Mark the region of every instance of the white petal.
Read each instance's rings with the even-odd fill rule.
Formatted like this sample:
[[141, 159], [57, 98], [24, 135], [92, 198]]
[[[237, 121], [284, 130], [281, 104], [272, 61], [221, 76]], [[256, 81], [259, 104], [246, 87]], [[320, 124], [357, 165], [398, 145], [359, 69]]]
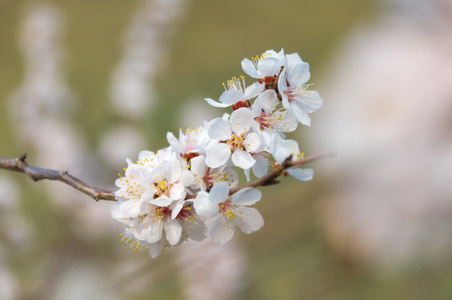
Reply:
[[164, 225], [167, 241], [172, 245], [174, 245], [178, 243], [181, 237], [182, 229], [182, 228], [177, 220], [172, 220], [170, 221], [166, 220], [164, 221]]
[[205, 192], [199, 192], [197, 196], [194, 201], [194, 206], [196, 213], [200, 216], [208, 218], [211, 217], [215, 216], [219, 211], [219, 207], [217, 203], [212, 203], [209, 199], [209, 194]]
[[228, 120], [226, 120], [223, 118], [215, 118], [206, 124], [206, 128], [208, 132], [208, 134], [211, 139], [222, 140], [226, 140], [230, 138], [232, 134], [231, 126]]
[[250, 169], [245, 169], [244, 172], [245, 176], [247, 180], [248, 183], [250, 180]]
[[291, 109], [292, 107], [292, 112], [296, 119], [301, 123], [305, 125], [310, 126], [310, 122], [311, 120], [308, 114], [304, 109], [303, 106], [298, 104], [298, 101], [293, 101], [292, 104]]
[[269, 164], [268, 160], [264, 157], [255, 157], [256, 162], [253, 166], [252, 169], [255, 176], [259, 178], [264, 176], [268, 171]]
[[149, 245], [149, 253], [152, 258], [154, 258], [158, 256], [161, 252], [163, 247], [163, 240], [158, 241]]
[[254, 165], [255, 161], [251, 154], [243, 150], [239, 149], [237, 149], [232, 154], [231, 158], [234, 165], [243, 169], [248, 169], [252, 167]]
[[149, 202], [154, 205], [157, 206], [164, 207], [168, 206], [172, 203], [174, 199], [166, 196], [167, 195], [163, 195], [155, 199], [150, 200]]
[[267, 113], [272, 112], [278, 104], [279, 103], [276, 92], [273, 90], [268, 90], [264, 92], [255, 100], [258, 101], [260, 97], [260, 101], [262, 101], [262, 109]]
[[173, 201], [170, 205], [169, 208], [171, 211], [171, 220], [173, 220], [176, 218], [183, 207], [185, 201], [183, 200], [185, 199], [181, 199], [177, 201]]
[[[278, 90], [282, 97], [284, 98], [285, 95], [286, 94], [282, 93], [288, 89], [287, 83], [287, 79], [286, 75], [287, 73], [285, 69], [284, 69], [279, 76], [278, 81]], [[287, 96], [286, 97], [287, 99]]]
[[288, 80], [292, 87], [300, 86], [304, 85], [309, 79], [310, 78], [309, 65], [308, 63], [304, 62], [296, 64], [289, 70], [289, 73]]
[[296, 104], [300, 106], [305, 112], [310, 113], [317, 111], [323, 104], [323, 101], [320, 96], [318, 92], [313, 90], [308, 90], [301, 95], [301, 97], [297, 97], [296, 101], [294, 101], [294, 104]]
[[192, 158], [191, 161], [191, 172], [197, 176], [202, 177], [204, 177], [208, 168], [206, 164], [205, 163], [205, 156], [197, 156], [199, 157]]
[[237, 210], [238, 215], [241, 219], [239, 224], [238, 225], [242, 231], [246, 234], [249, 234], [260, 229], [264, 224], [264, 221], [261, 215], [257, 210], [253, 208], [243, 207], [238, 207]]
[[194, 178], [193, 173], [187, 170], [182, 170], [182, 173], [179, 179], [177, 180], [185, 186], [188, 186], [192, 184], [194, 180]]
[[225, 90], [220, 97], [219, 101], [225, 104], [231, 105], [239, 101], [244, 100], [244, 95], [243, 91], [239, 90]]
[[232, 203], [233, 203], [240, 206], [247, 205], [252, 205], [259, 201], [260, 200], [262, 195], [261, 191], [258, 190], [254, 188], [243, 188], [236, 193], [232, 195]]
[[227, 220], [224, 216], [222, 216], [213, 222], [210, 232], [211, 239], [217, 243], [217, 244], [222, 245], [229, 241], [233, 236], [234, 235], [234, 231], [232, 226]]
[[265, 84], [263, 83], [256, 82], [246, 88], [245, 91], [245, 99], [251, 99], [255, 97], [261, 93], [265, 88]]
[[133, 218], [137, 217], [140, 213], [140, 200], [130, 200], [123, 202], [120, 206], [120, 210], [123, 216], [125, 217], [129, 217]]
[[203, 221], [197, 220], [195, 221], [191, 221], [190, 223], [183, 221], [184, 223], [184, 231], [188, 236], [191, 239], [195, 241], [201, 241], [205, 239], [206, 238], [207, 228]]
[[246, 74], [247, 73], [250, 77], [256, 78], [260, 78], [261, 77], [254, 64], [252, 61], [246, 58], [242, 60], [241, 64], [242, 68]]
[[249, 129], [251, 125], [252, 119], [253, 121], [252, 114], [252, 113], [250, 109], [243, 107], [234, 111], [231, 115], [230, 122], [230, 126], [232, 127], [232, 131], [236, 134], [242, 134], [246, 133]]
[[269, 76], [278, 75], [280, 71], [282, 65], [282, 61], [280, 59], [271, 57], [268, 57], [264, 59], [260, 61], [259, 61], [258, 65], [259, 71], [263, 76]]
[[231, 155], [231, 151], [230, 146], [224, 143], [220, 143], [209, 149], [206, 153], [206, 158], [205, 162], [209, 167], [214, 168], [219, 167], [225, 164], [228, 160]]
[[[148, 221], [147, 226], [141, 233], [141, 237], [148, 243], [154, 243], [158, 241], [162, 238], [162, 233], [163, 225], [161, 220], [158, 220], [154, 222], [153, 220], [145, 220]], [[151, 216], [150, 215], [147, 219], [151, 218]], [[144, 227], [147, 224], [143, 224]]]
[[228, 199], [229, 193], [229, 185], [228, 183], [224, 181], [220, 181], [220, 182], [214, 184], [209, 193], [209, 197], [210, 201], [216, 205]]
[[257, 151], [257, 150], [261, 144], [261, 139], [257, 133], [251, 133], [247, 135], [244, 141], [244, 143], [245, 149], [249, 152], [253, 152]]
[[230, 104], [226, 104], [219, 102], [212, 100], [214, 99], [208, 98], [203, 99], [208, 102], [209, 105], [216, 107], [224, 108], [230, 106], [232, 105]]
[[313, 177], [314, 171], [311, 169], [292, 168], [288, 168], [287, 171], [290, 175], [301, 181], [308, 181], [312, 179]]
[[180, 152], [181, 152], [181, 146], [178, 139], [172, 134], [174, 133], [168, 132], [167, 135], [167, 140], [169, 144], [173, 147], [175, 151]]

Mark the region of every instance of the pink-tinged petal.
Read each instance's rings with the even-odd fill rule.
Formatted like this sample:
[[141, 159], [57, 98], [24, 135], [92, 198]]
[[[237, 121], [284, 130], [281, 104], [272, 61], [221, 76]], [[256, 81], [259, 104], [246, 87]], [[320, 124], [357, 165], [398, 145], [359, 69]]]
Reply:
[[239, 224], [238, 225], [242, 231], [246, 234], [249, 234], [260, 229], [264, 224], [264, 222], [263, 218], [259, 212], [256, 209], [252, 208], [244, 207], [240, 207], [236, 209], [238, 214], [237, 214], [241, 219]]
[[205, 162], [209, 167], [214, 168], [219, 167], [223, 165], [227, 162], [231, 155], [231, 151], [230, 146], [224, 143], [220, 143], [209, 149], [206, 153], [206, 158]]
[[209, 218], [207, 217], [212, 217], [219, 213], [219, 207], [217, 203], [212, 203], [209, 198], [209, 194], [205, 192], [199, 192], [197, 196], [194, 201], [194, 207], [196, 212], [199, 216]]
[[219, 102], [216, 101], [210, 98], [205, 98], [204, 100], [210, 105], [216, 107], [224, 108], [230, 106], [232, 105], [230, 104], [226, 104]]
[[220, 97], [219, 101], [225, 104], [231, 105], [239, 101], [244, 100], [244, 94], [242, 90], [225, 90]]
[[256, 82], [246, 88], [245, 91], [245, 98], [247, 99], [251, 99], [255, 97], [261, 93], [265, 88], [265, 83], [262, 83]]
[[149, 254], [152, 258], [153, 258], [157, 257], [161, 252], [163, 248], [163, 240], [158, 241], [160, 242], [153, 243], [149, 245], [149, 250], [148, 248]]
[[243, 71], [251, 77], [255, 78], [259, 78], [261, 77], [254, 64], [252, 61], [246, 58], [242, 60], [241, 64]]
[[210, 232], [211, 239], [215, 242], [220, 245], [222, 245], [229, 241], [233, 236], [234, 235], [234, 231], [232, 226], [228, 221], [226, 217], [222, 216], [213, 222]]
[[208, 134], [211, 139], [222, 140], [227, 140], [231, 137], [232, 133], [231, 126], [229, 122], [229, 121], [224, 118], [215, 118], [206, 124], [206, 128], [208, 132]]
[[312, 179], [313, 177], [314, 171], [311, 169], [292, 168], [287, 169], [287, 171], [290, 175], [297, 179], [301, 181], [308, 181]]
[[174, 245], [178, 243], [181, 237], [182, 230], [181, 226], [177, 220], [173, 220], [169, 221], [165, 220], [167, 221], [164, 221], [164, 227], [166, 235], [167, 241], [168, 239], [169, 244]]
[[259, 201], [261, 199], [262, 195], [261, 191], [258, 190], [254, 188], [243, 188], [236, 193], [232, 195], [232, 200], [231, 198], [232, 203], [239, 206], [248, 205], [252, 205]]
[[238, 150], [235, 150], [231, 157], [232, 161], [234, 165], [243, 169], [248, 169], [252, 167], [254, 165], [255, 161], [251, 154], [247, 152], [240, 149], [236, 149]]
[[230, 122], [230, 126], [232, 127], [232, 131], [236, 134], [244, 134], [250, 129], [252, 120], [253, 120], [252, 113], [250, 109], [243, 107], [234, 111], [231, 115]]
[[209, 193], [209, 197], [210, 201], [211, 202], [217, 205], [222, 202], [226, 201], [228, 199], [229, 195], [229, 185], [228, 183], [224, 181], [220, 181], [220, 182], [214, 184]]
[[248, 134], [244, 141], [244, 143], [245, 149], [249, 152], [254, 152], [258, 150], [261, 144], [261, 139], [258, 134], [254, 133], [249, 133], [251, 134]]

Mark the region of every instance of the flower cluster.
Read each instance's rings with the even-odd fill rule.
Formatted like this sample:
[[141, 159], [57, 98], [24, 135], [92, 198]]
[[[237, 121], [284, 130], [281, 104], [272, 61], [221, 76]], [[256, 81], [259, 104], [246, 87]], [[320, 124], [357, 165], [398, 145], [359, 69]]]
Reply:
[[[207, 237], [206, 218], [214, 218], [209, 232], [210, 238], [219, 244], [224, 244], [232, 238], [236, 226], [247, 234], [260, 229], [264, 223], [262, 216], [256, 209], [248, 207], [261, 199], [261, 192], [253, 187], [239, 187], [238, 175], [234, 169], [243, 169], [248, 182], [252, 173], [259, 178], [267, 174], [271, 165], [277, 166], [288, 160], [297, 160], [302, 156], [296, 141], [286, 139], [284, 133], [294, 131], [300, 123], [310, 126], [310, 114], [321, 107], [322, 100], [316, 91], [309, 90], [308, 80], [310, 76], [308, 63], [302, 61], [298, 54], [287, 54], [270, 50], [250, 60], [245, 58], [242, 63], [243, 71], [258, 81], [246, 87], [244, 77], [234, 78], [224, 85], [225, 89], [218, 101], [209, 98], [205, 99], [210, 105], [221, 108], [232, 107], [232, 113], [204, 122], [204, 126], [180, 132], [178, 139], [171, 133], [166, 134], [169, 146], [156, 152], [142, 151], [134, 164], [130, 159], [124, 175], [117, 179], [116, 186], [120, 189], [114, 193], [118, 201], [111, 206], [112, 217], [126, 225], [122, 241], [135, 250], [149, 249], [150, 256], [156, 257], [164, 247], [176, 246], [188, 240], [201, 241]], [[312, 179], [313, 173], [312, 169], [290, 168], [286, 172], [303, 182]]]

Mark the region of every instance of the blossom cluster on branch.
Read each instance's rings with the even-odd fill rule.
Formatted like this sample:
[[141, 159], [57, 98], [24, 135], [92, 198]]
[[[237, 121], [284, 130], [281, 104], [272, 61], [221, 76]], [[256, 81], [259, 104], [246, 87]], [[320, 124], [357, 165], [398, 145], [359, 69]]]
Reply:
[[[169, 146], [156, 152], [141, 151], [136, 162], [129, 161], [124, 175], [115, 181], [118, 189], [115, 194], [117, 201], [111, 205], [111, 217], [127, 225], [121, 241], [135, 250], [149, 249], [151, 257], [159, 255], [164, 247], [177, 246], [188, 240], [201, 241], [208, 236], [220, 245], [232, 239], [236, 227], [246, 234], [259, 230], [264, 224], [263, 218], [255, 208], [248, 207], [261, 200], [261, 192], [253, 187], [239, 185], [237, 170], [242, 168], [249, 182], [252, 173], [258, 178], [263, 178], [279, 166], [285, 164], [283, 171], [302, 181], [307, 181], [313, 178], [313, 170], [293, 167], [296, 161], [303, 157], [295, 140], [286, 139], [284, 132], [292, 132], [301, 124], [310, 126], [310, 114], [322, 106], [322, 100], [317, 92], [309, 89], [309, 64], [303, 61], [297, 53], [290, 54], [269, 50], [251, 60], [245, 59], [241, 62], [244, 72], [257, 81], [247, 87], [243, 76], [228, 81], [218, 101], [208, 98], [204, 99], [212, 106], [223, 108], [232, 107], [232, 112], [204, 123], [202, 127], [180, 131], [178, 139], [171, 133], [166, 134]], [[204, 222], [208, 218], [214, 219], [209, 230]], [[261, 182], [268, 185], [273, 182]]]

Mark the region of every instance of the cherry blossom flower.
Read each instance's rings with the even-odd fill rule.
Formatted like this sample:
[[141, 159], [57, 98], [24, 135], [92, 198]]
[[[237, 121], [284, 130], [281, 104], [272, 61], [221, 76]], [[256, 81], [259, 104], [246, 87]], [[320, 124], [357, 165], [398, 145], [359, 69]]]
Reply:
[[245, 81], [243, 75], [239, 79], [235, 77], [227, 81], [227, 85], [223, 84], [225, 89], [225, 90], [220, 97], [219, 102], [217, 102], [210, 98], [205, 98], [206, 101], [211, 105], [215, 107], [228, 107], [232, 105], [234, 110], [235, 110], [241, 107], [250, 107], [250, 102], [249, 100], [255, 97], [264, 90], [265, 86], [262, 84], [257, 82], [246, 88], [245, 87]]
[[[292, 161], [302, 158], [305, 155], [299, 151], [299, 147], [297, 142], [293, 140], [283, 140], [279, 135], [274, 135], [270, 144], [269, 151], [273, 156], [277, 163], [281, 164], [290, 157], [292, 157]], [[311, 169], [305, 169], [293, 167], [286, 170], [292, 176], [301, 181], [308, 181], [312, 179], [314, 171]]]
[[211, 168], [206, 165], [205, 160], [205, 156], [199, 156], [192, 159], [191, 162], [191, 171], [194, 176], [194, 184], [190, 185], [196, 190], [204, 191], [211, 188], [216, 182], [223, 181], [228, 182], [229, 187], [236, 187], [239, 182], [237, 173], [229, 166], [226, 164], [217, 168]]
[[251, 126], [252, 114], [250, 110], [246, 108], [240, 108], [231, 114], [229, 122], [226, 118], [217, 118], [211, 121], [207, 125], [208, 134], [211, 138], [221, 141], [206, 152], [206, 165], [212, 168], [219, 167], [227, 163], [230, 157], [235, 166], [245, 169], [251, 168], [255, 161], [249, 152], [253, 152], [258, 148], [261, 143], [259, 136], [255, 133], [248, 133]]
[[275, 111], [275, 109], [279, 103], [276, 92], [273, 90], [267, 90], [259, 95], [251, 108], [253, 121], [251, 124], [253, 131], [261, 135], [267, 147], [269, 144], [272, 136], [276, 133], [284, 136], [281, 132], [291, 132], [295, 130], [298, 122], [293, 116], [286, 111], [281, 109]]
[[212, 217], [220, 215], [213, 223], [209, 233], [213, 241], [221, 245], [229, 241], [234, 236], [234, 227], [239, 227], [244, 233], [248, 234], [258, 230], [263, 226], [264, 221], [260, 213], [254, 208], [245, 207], [253, 204], [260, 200], [262, 194], [259, 190], [252, 188], [245, 188], [232, 195], [231, 200], [229, 200], [229, 188], [227, 182], [219, 182], [213, 186], [209, 193], [204, 192], [200, 192], [194, 201], [194, 205], [197, 215], [204, 217]]
[[268, 50], [264, 53], [259, 56], [254, 57], [252, 61], [246, 58], [242, 60], [241, 64], [243, 69], [250, 77], [257, 78], [259, 83], [264, 84], [266, 89], [276, 89], [277, 85], [277, 79], [282, 67], [283, 67], [285, 61], [284, 56], [284, 50], [282, 49], [278, 54], [273, 50]]
[[309, 85], [304, 84], [310, 79], [309, 64], [302, 61], [297, 53], [286, 56], [287, 66], [281, 73], [278, 80], [278, 88], [282, 101], [284, 107], [302, 124], [310, 126], [310, 119], [309, 114], [314, 112], [320, 108], [323, 104], [323, 100], [320, 97], [319, 93], [308, 89]]
[[178, 140], [171, 132], [167, 132], [167, 139], [172, 148], [172, 151], [179, 153], [181, 157], [187, 161], [204, 153], [215, 144], [214, 140], [210, 139], [205, 128], [202, 127], [198, 127], [193, 129], [187, 129], [184, 135], [180, 129], [179, 138]]

